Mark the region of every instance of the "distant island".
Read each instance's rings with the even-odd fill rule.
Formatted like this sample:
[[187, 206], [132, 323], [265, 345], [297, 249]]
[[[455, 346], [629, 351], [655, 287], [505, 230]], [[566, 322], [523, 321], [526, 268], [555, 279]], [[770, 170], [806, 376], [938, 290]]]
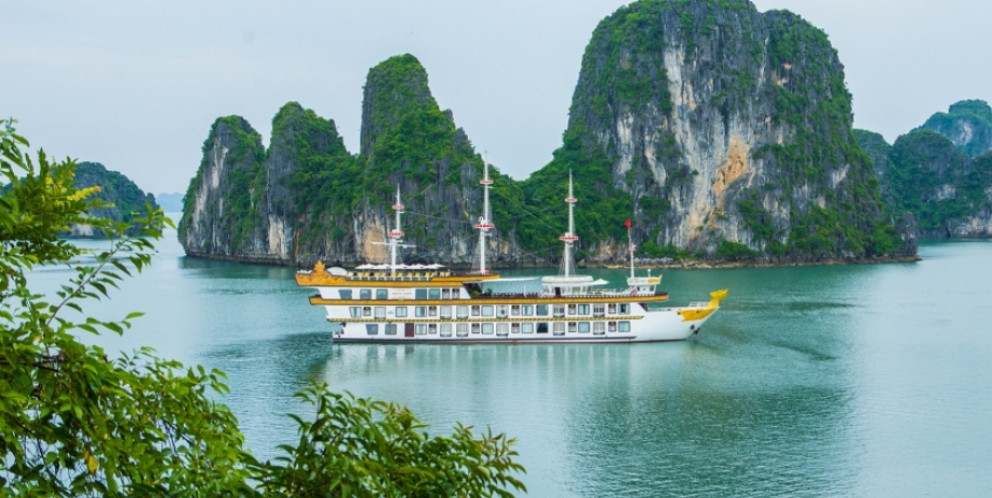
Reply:
[[911, 212], [918, 226], [917, 236], [931, 238], [992, 238], [992, 132], [992, 107], [981, 99], [954, 103], [947, 113], [937, 113], [921, 126], [900, 137], [890, 146], [880, 134], [864, 130], [854, 130], [858, 143], [870, 155], [879, 178], [882, 198], [891, 212]]
[[[129, 221], [137, 214], [144, 214], [146, 202], [157, 208], [156, 200], [152, 195], [144, 192], [130, 179], [117, 171], [109, 170], [102, 164], [94, 162], [79, 162], [76, 166], [74, 182], [75, 186], [80, 189], [98, 185], [102, 188], [94, 197], [108, 204], [108, 206], [90, 211], [91, 216], [110, 219], [116, 221]], [[105, 234], [88, 225], [82, 224], [73, 224], [65, 235], [72, 238], [102, 238]]]
[[[919, 226], [931, 226], [923, 210], [890, 196], [876, 169], [887, 166], [872, 159], [889, 155], [887, 151], [866, 153], [856, 137], [843, 67], [825, 33], [794, 14], [780, 9], [761, 13], [747, 0], [642, 0], [621, 8], [598, 24], [585, 51], [562, 142], [550, 163], [521, 182], [493, 172], [496, 234], [489, 249], [494, 265], [504, 267], [545, 266], [557, 264], [559, 234], [565, 230], [565, 184], [570, 170], [576, 176], [580, 265], [621, 264], [629, 254], [624, 220], [631, 218], [638, 259], [649, 264], [792, 264], [915, 260]], [[257, 131], [239, 115], [217, 118], [204, 142], [202, 162], [186, 193], [178, 236], [188, 256], [285, 265], [348, 264], [384, 260], [383, 239], [391, 221], [392, 196], [399, 184], [407, 208], [406, 241], [417, 246], [403, 254], [407, 263], [438, 261], [453, 266], [470, 266], [476, 251], [472, 225], [481, 212], [481, 158], [450, 110], [442, 110], [431, 94], [426, 70], [412, 54], [390, 57], [369, 71], [364, 90], [359, 152], [347, 151], [334, 123], [291, 101], [274, 116], [268, 149]]]
[[156, 196], [155, 199], [158, 205], [167, 213], [181, 213], [183, 209], [183, 194], [177, 192], [175, 193], [161, 193]]

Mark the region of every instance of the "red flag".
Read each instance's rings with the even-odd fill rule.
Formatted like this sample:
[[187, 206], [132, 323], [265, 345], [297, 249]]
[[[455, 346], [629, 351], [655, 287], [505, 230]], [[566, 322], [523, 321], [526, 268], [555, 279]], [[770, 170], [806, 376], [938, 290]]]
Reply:
[[627, 229], [629, 230], [631, 227], [631, 221], [629, 217], [625, 222], [624, 224]]

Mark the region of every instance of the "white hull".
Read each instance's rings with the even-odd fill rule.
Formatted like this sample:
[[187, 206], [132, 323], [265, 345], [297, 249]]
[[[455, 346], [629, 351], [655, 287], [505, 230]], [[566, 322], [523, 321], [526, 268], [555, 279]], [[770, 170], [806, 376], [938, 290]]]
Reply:
[[[334, 341], [341, 343], [429, 343], [440, 344], [493, 343], [513, 344], [532, 343], [542, 344], [553, 343], [587, 344], [684, 341], [697, 332], [710, 316], [687, 321], [678, 311], [697, 308], [664, 308], [627, 316], [622, 315], [597, 317], [579, 316], [561, 318], [517, 317], [485, 320], [457, 319], [446, 320], [428, 319], [400, 319], [372, 320], [357, 322], [348, 318], [346, 308], [326, 305], [328, 322], [337, 325], [333, 333]], [[491, 327], [478, 327], [478, 332], [473, 333], [472, 323], [490, 323]], [[467, 324], [469, 331], [458, 334], [458, 324]], [[538, 324], [546, 323], [547, 332], [539, 332]], [[563, 331], [555, 331], [555, 323], [563, 324]], [[598, 331], [595, 322], [603, 322], [602, 331]], [[620, 331], [621, 328], [627, 328], [629, 323], [629, 331]], [[503, 328], [496, 324], [507, 324]], [[583, 328], [582, 323], [590, 324]]]

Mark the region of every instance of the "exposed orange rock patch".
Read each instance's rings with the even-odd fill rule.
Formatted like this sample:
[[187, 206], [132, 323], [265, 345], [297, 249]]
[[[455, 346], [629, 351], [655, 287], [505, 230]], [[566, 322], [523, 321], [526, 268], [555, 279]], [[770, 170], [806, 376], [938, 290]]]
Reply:
[[388, 251], [385, 245], [381, 245], [386, 241], [386, 230], [379, 222], [379, 220], [374, 218], [364, 227], [364, 236], [361, 242], [361, 251], [363, 258], [367, 261], [385, 261], [388, 255]]
[[717, 200], [717, 207], [710, 215], [709, 220], [711, 225], [715, 223], [717, 216], [723, 214], [725, 203], [725, 193], [727, 188], [742, 177], [753, 172], [748, 163], [749, 151], [749, 146], [735, 137], [731, 137], [726, 161], [723, 166], [718, 169], [712, 186]]

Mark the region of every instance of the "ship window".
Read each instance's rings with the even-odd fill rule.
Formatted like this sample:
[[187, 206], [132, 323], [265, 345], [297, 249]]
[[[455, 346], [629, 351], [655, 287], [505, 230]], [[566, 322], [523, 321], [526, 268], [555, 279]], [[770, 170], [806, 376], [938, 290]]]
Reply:
[[427, 315], [427, 307], [423, 306], [418, 306], [416, 307], [415, 308], [415, 316], [419, 318], [422, 317], [426, 317]]
[[452, 323], [444, 323], [440, 325], [440, 337], [451, 337], [452, 333]]
[[577, 330], [576, 326], [576, 322], [568, 322], [568, 332], [571, 333], [575, 333]]
[[397, 325], [395, 324], [386, 324], [385, 327], [385, 335], [396, 335], [397, 333]]
[[376, 306], [374, 310], [375, 312], [375, 318], [380, 319], [382, 319], [386, 317], [386, 307], [384, 306]]
[[432, 317], [433, 317], [437, 316], [437, 306], [430, 306], [428, 309], [428, 315]]
[[605, 305], [601, 303], [597, 304], [593, 304], [593, 312], [594, 316], [603, 316], [605, 311]]
[[360, 299], [367, 300], [371, 299], [371, 289], [361, 289], [360, 292]]
[[578, 325], [578, 332], [581, 333], [589, 333], [590, 331], [590, 322], [579, 322]]
[[492, 317], [494, 313], [494, 307], [491, 305], [483, 305], [482, 308], [482, 316], [487, 317]]
[[457, 306], [457, 318], [467, 318], [468, 316], [468, 306]]
[[537, 333], [541, 334], [541, 333], [545, 334], [548, 333], [548, 323], [546, 322], [539, 322], [537, 325]]
[[419, 300], [423, 300], [427, 299], [427, 290], [425, 289], [416, 289], [415, 292], [415, 299]]
[[554, 317], [564, 317], [565, 315], [565, 306], [563, 305], [557, 304], [555, 305], [554, 306]]
[[340, 289], [339, 292], [340, 299], [344, 299], [348, 300], [352, 299], [352, 290], [350, 289]]
[[548, 314], [548, 305], [536, 305], [536, 315], [539, 316], [547, 316]]
[[479, 323], [475, 323], [471, 324], [471, 333], [474, 334], [479, 334], [481, 330], [481, 327]]
[[368, 336], [369, 335], [377, 335], [378, 333], [378, 324], [366, 324], [366, 328]]
[[504, 305], [500, 305], [498, 306], [497, 307], [497, 317], [504, 318], [508, 317], [508, 306]]
[[367, 317], [368, 316], [372, 316], [372, 308], [367, 306], [362, 308], [362, 315]]
[[457, 288], [452, 288], [451, 291], [451, 298], [454, 299], [458, 299], [461, 297], [460, 290]]
[[593, 331], [594, 335], [601, 335], [605, 334], [605, 322], [599, 321], [597, 322], [593, 322]]
[[561, 336], [565, 334], [565, 323], [563, 322], [554, 322], [553, 325], [553, 335], [557, 336]]
[[399, 318], [403, 318], [407, 317], [408, 310], [407, 307], [403, 306], [397, 306], [395, 312], [395, 316]]
[[460, 323], [456, 324], [456, 333], [458, 337], [466, 337], [468, 334], [468, 324], [464, 323]]
[[609, 314], [616, 314], [617, 310], [616, 304], [609, 304]]
[[427, 327], [426, 324], [416, 324], [416, 335], [426, 335], [427, 331]]
[[619, 331], [622, 332], [630, 332], [630, 322], [628, 321], [620, 321], [619, 324]]
[[377, 289], [376, 292], [376, 299], [379, 300], [383, 300], [388, 299], [388, 289]]
[[450, 319], [452, 315], [452, 307], [450, 306], [441, 306], [440, 309], [440, 317], [444, 319]]
[[479, 306], [472, 306], [471, 311], [472, 316], [481, 316], [481, 307]]
[[434, 335], [432, 334], [437, 334], [437, 324], [428, 324], [428, 333]]
[[617, 322], [613, 321], [609, 321], [608, 326], [609, 332], [616, 332], [617, 330]]
[[482, 326], [482, 334], [493, 334], [494, 328], [494, 324], [492, 323], [483, 323]]
[[511, 306], [511, 315], [514, 316], [519, 316], [520, 314], [520, 306], [518, 305], [515, 305]]
[[630, 305], [626, 303], [623, 303], [619, 305], [619, 314], [629, 314], [630, 312]]
[[349, 308], [350, 312], [350, 316], [353, 318], [360, 318], [361, 316], [361, 307], [351, 307]]
[[579, 304], [578, 307], [578, 314], [581, 315], [589, 315], [589, 312], [590, 308], [589, 304]]
[[525, 334], [528, 334], [533, 333], [534, 330], [533, 323], [525, 323], [521, 324], [521, 332]]
[[441, 293], [440, 289], [433, 288], [428, 290], [429, 294], [429, 299], [436, 300], [436, 299], [440, 299], [440, 295]]
[[523, 316], [532, 316], [533, 314], [533, 306], [531, 305], [523, 305], [522, 308], [522, 312]]
[[569, 304], [568, 307], [568, 314], [571, 315], [576, 315], [577, 313], [577, 305], [575, 304]]
[[497, 336], [507, 336], [508, 332], [508, 325], [510, 324], [504, 323], [497, 323], [496, 326], [496, 332]]
[[444, 288], [446, 289], [442, 289], [442, 299], [450, 299], [451, 297], [450, 289]]
[[520, 324], [518, 323], [513, 323], [511, 327], [511, 333], [516, 334], [520, 333]]

